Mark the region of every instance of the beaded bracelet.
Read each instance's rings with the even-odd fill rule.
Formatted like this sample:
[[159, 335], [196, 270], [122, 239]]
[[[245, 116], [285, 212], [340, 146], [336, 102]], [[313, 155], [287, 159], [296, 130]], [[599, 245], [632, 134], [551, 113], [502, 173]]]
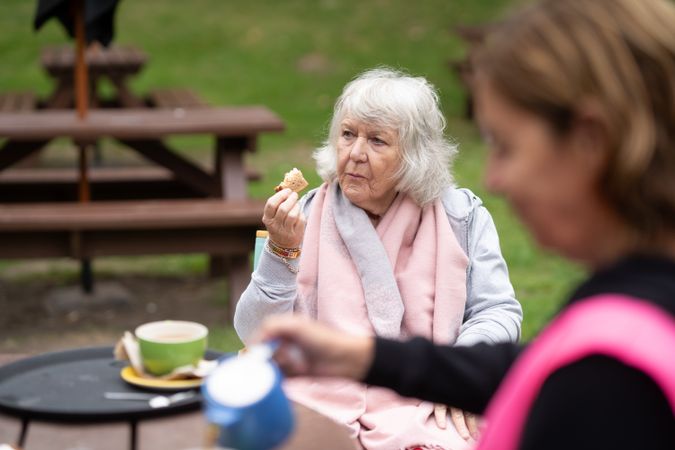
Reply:
[[[290, 263], [286, 257], [279, 254], [275, 252], [271, 246], [271, 242], [268, 238], [266, 246], [265, 244], [265, 250], [269, 253], [279, 258], [290, 271], [294, 274], [298, 273], [299, 269], [295, 267]], [[296, 256], [290, 259], [298, 258], [297, 257], [300, 253], [300, 249], [292, 249], [297, 251]], [[281, 248], [278, 245], [277, 248]]]
[[281, 247], [276, 244], [270, 239], [268, 239], [268, 245], [271, 252], [280, 257], [290, 259], [295, 259], [299, 257], [301, 253], [301, 248], [287, 248]]

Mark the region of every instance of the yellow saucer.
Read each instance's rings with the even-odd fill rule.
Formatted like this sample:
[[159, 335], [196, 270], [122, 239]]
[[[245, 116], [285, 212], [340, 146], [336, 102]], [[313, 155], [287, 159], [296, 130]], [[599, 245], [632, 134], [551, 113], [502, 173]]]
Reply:
[[204, 379], [166, 380], [140, 377], [131, 366], [126, 366], [121, 370], [120, 375], [123, 380], [129, 384], [154, 390], [174, 391], [194, 388], [198, 388], [202, 383]]

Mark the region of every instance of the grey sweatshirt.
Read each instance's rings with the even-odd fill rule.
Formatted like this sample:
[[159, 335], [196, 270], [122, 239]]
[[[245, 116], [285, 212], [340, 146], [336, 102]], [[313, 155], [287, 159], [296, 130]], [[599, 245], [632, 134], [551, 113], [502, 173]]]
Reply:
[[[509, 279], [507, 267], [500, 250], [499, 240], [494, 223], [488, 211], [483, 207], [480, 199], [467, 189], [447, 188], [442, 194], [442, 202], [451, 226], [461, 247], [468, 256], [469, 262], [467, 269], [467, 298], [462, 326], [455, 345], [470, 345], [480, 342], [494, 343], [501, 342], [515, 342], [519, 339], [522, 319], [522, 310]], [[266, 251], [262, 251], [258, 266], [252, 274], [251, 281], [239, 300], [234, 317], [234, 326], [239, 336], [245, 344], [267, 315], [292, 312], [297, 295], [296, 275], [278, 258]], [[312, 190], [300, 200], [302, 210], [307, 218], [316, 190]], [[299, 263], [297, 259], [288, 261], [297, 268]]]

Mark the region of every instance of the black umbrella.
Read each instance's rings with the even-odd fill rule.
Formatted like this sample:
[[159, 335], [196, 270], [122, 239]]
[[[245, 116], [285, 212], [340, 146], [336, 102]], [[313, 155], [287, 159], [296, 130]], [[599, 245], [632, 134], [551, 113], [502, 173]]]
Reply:
[[[38, 0], [37, 8], [34, 20], [34, 27], [37, 31], [50, 19], [57, 18], [70, 36], [75, 38], [76, 48], [76, 55], [74, 72], [75, 88], [75, 98], [78, 116], [82, 119], [86, 118], [89, 101], [88, 96], [88, 79], [85, 55], [85, 42], [97, 41], [106, 46], [111, 42], [114, 34], [114, 15], [119, 0]], [[79, 197], [81, 202], [88, 202], [90, 198], [90, 193], [87, 172], [87, 159], [86, 144], [78, 143], [80, 164]], [[92, 285], [91, 266], [89, 260], [82, 260], [82, 277], [84, 289], [87, 293], [92, 291]]]
[[[109, 45], [114, 35], [114, 14], [119, 0], [85, 0], [83, 6], [84, 15], [85, 35], [87, 43], [97, 41], [105, 46]], [[75, 33], [74, 20], [71, 0], [39, 0], [34, 20], [34, 27], [37, 31], [51, 18], [57, 18], [71, 37], [76, 38]]]
[[34, 29], [39, 30], [49, 19], [57, 18], [70, 36], [75, 38], [76, 44], [76, 60], [75, 71], [76, 101], [78, 113], [83, 119], [87, 114], [88, 99], [86, 62], [84, 56], [85, 40], [88, 44], [96, 40], [105, 46], [109, 45], [114, 35], [114, 15], [119, 0], [38, 0], [34, 23]]

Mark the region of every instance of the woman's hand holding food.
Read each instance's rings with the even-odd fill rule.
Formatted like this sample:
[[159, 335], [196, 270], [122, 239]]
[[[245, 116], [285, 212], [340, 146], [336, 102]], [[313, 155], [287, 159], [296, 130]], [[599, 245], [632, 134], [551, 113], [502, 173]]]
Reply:
[[270, 240], [280, 247], [287, 248], [299, 248], [303, 239], [306, 220], [298, 202], [299, 197], [298, 194], [290, 189], [283, 189], [275, 194], [267, 200], [264, 210], [264, 214], [262, 220], [268, 231]]
[[290, 249], [299, 248], [302, 242], [306, 220], [301, 210], [298, 201], [300, 192], [309, 185], [300, 170], [294, 168], [286, 173], [283, 180], [275, 189], [276, 194], [269, 198], [265, 206], [264, 213], [262, 220], [268, 231], [270, 240], [279, 247]]

